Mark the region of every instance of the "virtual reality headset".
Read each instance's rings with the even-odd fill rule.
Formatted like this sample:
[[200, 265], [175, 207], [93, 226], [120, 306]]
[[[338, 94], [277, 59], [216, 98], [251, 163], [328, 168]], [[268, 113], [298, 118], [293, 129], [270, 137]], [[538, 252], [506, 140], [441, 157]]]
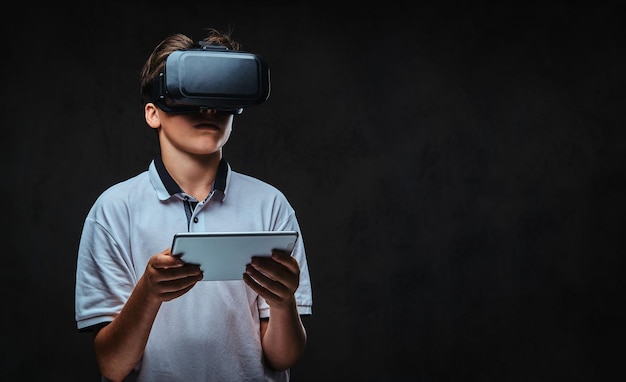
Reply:
[[269, 70], [266, 63], [260, 56], [247, 52], [229, 50], [225, 47], [203, 44], [202, 48], [174, 51], [167, 58], [164, 71], [160, 73], [152, 85], [152, 102], [164, 111], [176, 113], [195, 112], [205, 109], [213, 109], [234, 114], [240, 114], [244, 108], [260, 104], [267, 100], [270, 90]]

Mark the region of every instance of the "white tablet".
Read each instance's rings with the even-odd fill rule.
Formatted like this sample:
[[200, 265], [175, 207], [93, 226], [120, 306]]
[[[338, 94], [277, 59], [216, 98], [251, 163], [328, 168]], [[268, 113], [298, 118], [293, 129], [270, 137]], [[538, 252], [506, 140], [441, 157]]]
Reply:
[[280, 249], [292, 252], [298, 237], [298, 231], [260, 231], [258, 232], [182, 232], [174, 235], [171, 252], [173, 256], [180, 255], [182, 260], [187, 263], [199, 264], [204, 274], [203, 281], [212, 280], [241, 280], [245, 271], [245, 267], [250, 261], [252, 256], [270, 256], [272, 249]]

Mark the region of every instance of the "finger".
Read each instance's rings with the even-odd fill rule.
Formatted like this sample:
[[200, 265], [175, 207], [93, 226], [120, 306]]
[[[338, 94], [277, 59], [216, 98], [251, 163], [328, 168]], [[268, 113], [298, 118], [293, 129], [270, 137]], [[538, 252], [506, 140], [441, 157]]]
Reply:
[[185, 276], [159, 281], [159, 289], [161, 293], [168, 292], [175, 292], [186, 288], [193, 285], [202, 279], [202, 274], [194, 274]]
[[157, 266], [148, 267], [148, 271], [150, 272], [150, 278], [157, 282], [165, 282], [177, 280], [187, 278], [196, 278], [203, 273], [202, 272], [199, 266], [194, 264], [185, 264], [175, 267], [155, 267]]
[[288, 268], [291, 272], [295, 273], [299, 273], [299, 265], [296, 259], [292, 256], [290, 252], [278, 249], [273, 249], [272, 251], [271, 258], [276, 261]]
[[274, 301], [279, 300], [279, 296], [278, 296], [261, 285], [248, 273], [243, 273], [243, 279], [246, 284], [258, 294], [266, 300], [269, 301]]
[[286, 279], [274, 278], [266, 275], [249, 263], [246, 267], [246, 276], [250, 277], [254, 283], [260, 286], [264, 290], [260, 291], [258, 287], [254, 290], [266, 299], [272, 299], [276, 301], [281, 301], [289, 298], [294, 292], [297, 289], [298, 281], [293, 279], [293, 276]]
[[253, 290], [260, 296], [265, 299], [270, 306], [290, 306], [293, 302], [295, 298], [293, 294], [283, 288], [283, 290], [280, 294], [266, 288], [261, 284], [259, 284], [257, 280], [247, 273], [244, 273], [243, 278], [244, 282]]
[[284, 262], [289, 261], [291, 257], [291, 253], [284, 250], [278, 249], [274, 248], [276, 249], [272, 249], [271, 253], [271, 257], [275, 259], [277, 261]]
[[151, 261], [151, 266], [158, 269], [162, 269], [179, 268], [184, 266], [185, 264], [183, 261], [177, 258], [169, 256], [165, 257], [160, 257], [156, 260], [152, 262]]
[[163, 301], [169, 301], [178, 297], [186, 293], [196, 285], [196, 282], [192, 283], [192, 284], [185, 287], [184, 288], [171, 291], [162, 291], [160, 294], [162, 302]]
[[273, 258], [263, 257], [253, 257], [250, 263], [254, 269], [270, 279], [278, 281], [290, 289], [296, 289], [299, 283], [299, 267], [293, 258], [293, 263], [285, 265], [277, 261]]
[[182, 267], [185, 263], [177, 256], [172, 256], [169, 248], [154, 256], [152, 256], [149, 262], [152, 267], [166, 269], [171, 268]]
[[272, 280], [282, 280], [290, 277], [291, 273], [288, 268], [278, 262], [274, 260], [270, 257], [253, 257], [249, 265], [252, 267], [251, 270], [263, 275], [265, 279]]
[[266, 274], [265, 268], [260, 270], [253, 264], [247, 264], [246, 266], [245, 273], [252, 277], [258, 283], [263, 286], [267, 289], [276, 290], [283, 285], [271, 274]]

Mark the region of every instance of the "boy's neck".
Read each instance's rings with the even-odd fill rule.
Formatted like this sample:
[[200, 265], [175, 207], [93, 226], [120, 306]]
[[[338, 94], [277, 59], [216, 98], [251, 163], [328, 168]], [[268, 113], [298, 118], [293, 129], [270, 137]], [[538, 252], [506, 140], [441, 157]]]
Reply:
[[222, 155], [221, 151], [210, 155], [197, 156], [189, 155], [180, 155], [164, 152], [160, 153], [165, 167], [170, 175], [184, 192], [192, 196], [198, 200], [202, 200], [206, 199], [211, 191], [212, 187]]

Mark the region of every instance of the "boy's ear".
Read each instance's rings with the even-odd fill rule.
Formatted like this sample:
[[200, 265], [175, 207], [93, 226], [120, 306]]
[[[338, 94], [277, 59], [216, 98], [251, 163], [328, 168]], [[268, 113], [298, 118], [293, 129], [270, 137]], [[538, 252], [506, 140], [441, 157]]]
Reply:
[[145, 119], [150, 128], [151, 128], [155, 129], [160, 128], [161, 125], [157, 107], [152, 103], [147, 103], [144, 107]]

